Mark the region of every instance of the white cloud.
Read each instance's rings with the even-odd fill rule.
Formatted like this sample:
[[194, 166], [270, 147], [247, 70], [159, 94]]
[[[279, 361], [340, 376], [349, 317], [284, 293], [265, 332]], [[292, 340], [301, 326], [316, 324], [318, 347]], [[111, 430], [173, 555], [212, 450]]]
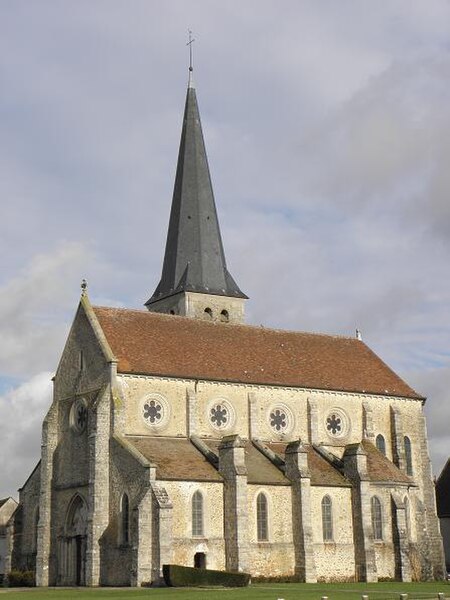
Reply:
[[0, 413], [2, 417], [0, 424], [0, 454], [2, 458], [2, 471], [0, 481], [0, 497], [12, 495], [23, 483], [40, 458], [40, 446], [42, 421], [51, 403], [52, 391], [51, 372], [43, 372], [34, 376], [30, 380], [0, 396]]
[[58, 355], [61, 351], [70, 316], [74, 314], [79, 287], [83, 275], [91, 269], [92, 254], [82, 243], [61, 245], [48, 254], [36, 256], [21, 273], [0, 288], [0, 337], [2, 341], [0, 348], [0, 374], [26, 378], [45, 369], [56, 368]]

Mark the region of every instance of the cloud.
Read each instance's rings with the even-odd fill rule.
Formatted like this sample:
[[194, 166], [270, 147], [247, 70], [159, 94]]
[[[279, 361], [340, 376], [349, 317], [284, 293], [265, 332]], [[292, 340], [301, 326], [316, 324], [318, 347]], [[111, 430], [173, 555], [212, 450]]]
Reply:
[[17, 276], [4, 284], [0, 289], [0, 337], [2, 341], [0, 348], [0, 375], [6, 375], [27, 378], [45, 369], [56, 368], [58, 356], [62, 349], [70, 318], [74, 314], [79, 287], [83, 274], [90, 270], [89, 266], [93, 255], [85, 245], [79, 243], [57, 246], [51, 253], [36, 256]]
[[52, 391], [51, 372], [40, 372], [25, 383], [0, 395], [0, 413], [2, 417], [0, 424], [0, 453], [3, 458], [2, 463], [2, 475], [0, 479], [0, 497], [12, 495], [17, 488], [22, 485], [40, 458], [40, 446], [42, 421], [51, 403]]

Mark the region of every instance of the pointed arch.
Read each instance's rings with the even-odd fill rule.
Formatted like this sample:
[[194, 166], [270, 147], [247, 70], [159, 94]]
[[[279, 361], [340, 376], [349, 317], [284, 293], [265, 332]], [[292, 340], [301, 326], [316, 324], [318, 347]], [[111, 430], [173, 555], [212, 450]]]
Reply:
[[378, 434], [376, 438], [376, 446], [379, 451], [385, 456], [386, 456], [386, 444], [384, 436], [382, 434]]
[[257, 535], [257, 541], [268, 541], [268, 501], [266, 496], [264, 492], [260, 492], [257, 497], [256, 506]]
[[407, 475], [412, 476], [413, 474], [412, 450], [412, 449], [410, 437], [404, 435], [405, 463], [406, 461], [406, 471]]
[[129, 497], [127, 493], [124, 493], [121, 498], [120, 507], [120, 544], [126, 545], [130, 543], [130, 518]]
[[202, 494], [200, 490], [197, 490], [192, 497], [192, 537], [204, 537], [204, 499]]
[[322, 522], [323, 542], [333, 541], [333, 526], [332, 505], [332, 501], [329, 495], [325, 495], [322, 500], [321, 504], [322, 516]]
[[65, 526], [67, 535], [75, 535], [82, 536], [86, 535], [87, 529], [87, 505], [84, 499], [80, 494], [76, 493], [70, 501], [66, 515], [66, 522]]
[[380, 499], [376, 496], [371, 497], [371, 514], [373, 534], [374, 540], [379, 541], [383, 540], [383, 528], [382, 507]]

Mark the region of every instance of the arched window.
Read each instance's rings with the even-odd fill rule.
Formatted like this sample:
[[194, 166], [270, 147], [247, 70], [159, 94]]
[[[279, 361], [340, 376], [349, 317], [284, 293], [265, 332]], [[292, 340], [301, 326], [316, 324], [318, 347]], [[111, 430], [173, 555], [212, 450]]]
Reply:
[[385, 439], [382, 434], [378, 434], [376, 438], [376, 446], [379, 451], [385, 456], [386, 456], [386, 446]]
[[413, 474], [412, 453], [411, 442], [409, 438], [410, 437], [405, 436], [404, 439], [405, 456], [406, 464], [406, 471], [407, 475], [412, 476]]
[[126, 493], [122, 495], [121, 504], [121, 544], [127, 544], [130, 542], [129, 521], [129, 499]]
[[212, 309], [208, 307], [204, 309], [204, 313], [206, 318], [212, 319], [213, 315]]
[[327, 495], [323, 497], [321, 505], [322, 505], [322, 519], [323, 541], [333, 541], [333, 530], [332, 507], [332, 502], [331, 497]]
[[223, 309], [220, 314], [220, 320], [223, 322], [229, 322], [229, 314], [227, 310]]
[[203, 497], [200, 491], [196, 491], [192, 498], [192, 535], [196, 537], [204, 537], [204, 530]]
[[381, 503], [378, 497], [374, 496], [371, 500], [371, 515], [372, 521], [373, 535], [375, 540], [383, 540], [383, 531], [382, 510]]
[[257, 541], [268, 541], [268, 506], [267, 499], [264, 493], [260, 492], [257, 497]]

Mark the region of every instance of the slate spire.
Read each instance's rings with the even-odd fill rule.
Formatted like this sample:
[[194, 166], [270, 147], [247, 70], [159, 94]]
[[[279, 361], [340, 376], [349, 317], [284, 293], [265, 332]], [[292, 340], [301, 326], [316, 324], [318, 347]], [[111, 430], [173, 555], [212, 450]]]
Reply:
[[164, 260], [161, 279], [153, 295], [146, 303], [147, 307], [163, 299], [181, 292], [194, 292], [239, 298], [248, 298], [239, 288], [227, 269], [214, 197], [195, 90], [190, 69], [189, 78], [173, 196]]

